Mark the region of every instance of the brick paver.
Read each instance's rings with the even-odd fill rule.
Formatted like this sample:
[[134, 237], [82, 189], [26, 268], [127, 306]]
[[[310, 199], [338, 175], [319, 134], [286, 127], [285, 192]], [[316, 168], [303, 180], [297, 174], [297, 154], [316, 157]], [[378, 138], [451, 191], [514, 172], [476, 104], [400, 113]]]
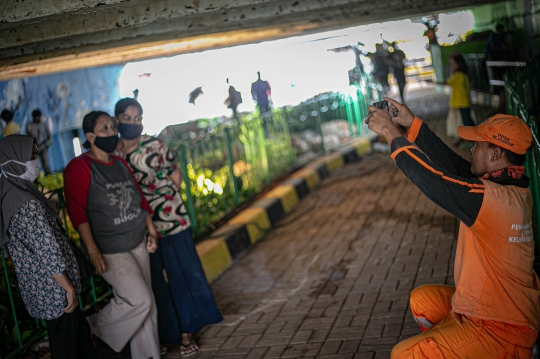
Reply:
[[[411, 289], [426, 283], [453, 284], [453, 259], [458, 223], [454, 217], [425, 198], [396, 167], [388, 154], [374, 153], [333, 173], [317, 190], [310, 194], [270, 232], [212, 285], [215, 298], [224, 317], [224, 322], [205, 328], [198, 336], [200, 351], [194, 358], [281, 358], [376, 359], [388, 358], [395, 343], [420, 332], [408, 309], [408, 297]], [[438, 134], [444, 134], [448, 97], [430, 86], [409, 90], [408, 103], [415, 114], [426, 121]], [[166, 358], [179, 358], [179, 349], [173, 348]], [[482, 119], [487, 111], [478, 109], [477, 116]]]

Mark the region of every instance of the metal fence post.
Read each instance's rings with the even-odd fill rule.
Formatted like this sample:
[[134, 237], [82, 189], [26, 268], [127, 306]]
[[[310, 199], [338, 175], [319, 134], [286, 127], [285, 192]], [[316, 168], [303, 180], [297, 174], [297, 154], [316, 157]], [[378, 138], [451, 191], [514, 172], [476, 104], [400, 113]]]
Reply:
[[266, 147], [266, 141], [264, 127], [264, 119], [259, 115], [259, 121], [258, 138], [260, 155], [261, 165], [263, 171], [263, 175], [266, 183], [270, 183], [271, 180], [269, 170], [269, 166]]
[[354, 129], [352, 121], [346, 110], [347, 105], [343, 98], [343, 94], [339, 96], [338, 107], [338, 111], [340, 119], [343, 119], [343, 112], [345, 109], [345, 117], [347, 120], [349, 131], [349, 135], [351, 138], [354, 137]]
[[359, 103], [358, 92], [356, 91], [354, 95], [355, 96], [351, 96], [353, 109], [354, 117], [354, 121], [356, 125], [356, 134], [359, 135], [361, 134], [361, 127], [360, 129], [361, 123], [361, 115]]
[[282, 114], [284, 130], [284, 134], [289, 147], [291, 149], [289, 156], [289, 163], [291, 167], [294, 163], [294, 154], [292, 150], [292, 141], [290, 133], [289, 124], [289, 120], [287, 112], [283, 106], [282, 110]]
[[352, 100], [351, 96], [347, 96], [345, 101], [344, 102], [345, 111], [346, 111], [347, 120], [349, 124], [351, 133], [351, 137], [355, 137], [354, 136], [353, 126], [354, 122], [352, 110]]
[[357, 126], [357, 135], [360, 136], [363, 134], [363, 129], [362, 122], [363, 120], [366, 116], [365, 109], [363, 105], [363, 94], [361, 93], [360, 86], [357, 86], [356, 89], [357, 100], [356, 103], [358, 111]]
[[198, 229], [197, 218], [195, 209], [194, 204], [193, 196], [191, 192], [191, 184], [190, 179], [188, 175], [186, 149], [185, 145], [180, 145], [180, 155], [181, 169], [183, 177], [184, 182], [186, 187], [187, 207], [188, 211], [191, 221], [191, 225], [192, 229], [196, 232]]
[[319, 111], [315, 111], [317, 112], [316, 119], [316, 125], [319, 130], [320, 135], [321, 139], [321, 149], [323, 154], [326, 153], [324, 142], [324, 137], [322, 125], [322, 117], [321, 119], [320, 108]]
[[233, 195], [235, 204], [237, 205], [240, 203], [239, 199], [237, 182], [235, 177], [233, 168], [234, 164], [230, 135], [230, 129], [226, 127], [225, 131], [225, 135], [227, 151], [228, 160], [229, 168], [229, 173], [233, 186], [232, 185], [233, 191]]

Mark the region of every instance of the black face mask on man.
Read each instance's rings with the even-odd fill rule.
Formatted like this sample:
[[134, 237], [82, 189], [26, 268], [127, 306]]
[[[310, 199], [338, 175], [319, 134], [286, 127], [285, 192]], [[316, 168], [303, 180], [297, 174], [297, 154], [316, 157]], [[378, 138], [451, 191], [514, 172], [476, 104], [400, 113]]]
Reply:
[[117, 146], [119, 139], [118, 135], [114, 135], [105, 137], [101, 137], [95, 136], [93, 133], [89, 133], [95, 137], [94, 144], [96, 147], [102, 150], [107, 153], [113, 153], [115, 150]]

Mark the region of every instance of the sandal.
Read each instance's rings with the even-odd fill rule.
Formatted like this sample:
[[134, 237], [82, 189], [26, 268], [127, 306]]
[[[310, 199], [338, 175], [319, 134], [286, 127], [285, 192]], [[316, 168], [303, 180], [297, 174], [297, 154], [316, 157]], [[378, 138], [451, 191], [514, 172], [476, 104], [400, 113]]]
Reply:
[[[180, 343], [180, 355], [183, 357], [185, 357], [193, 355], [197, 353], [198, 351], [197, 347], [196, 347], [195, 343], [191, 342], [187, 345]], [[187, 351], [191, 349], [191, 351]], [[182, 352], [184, 349], [184, 353]]]
[[188, 336], [190, 344], [194, 345], [197, 351], [198, 349], [199, 351], [199, 348], [193, 337], [192, 333], [188, 334]]
[[168, 350], [169, 349], [165, 346], [161, 344], [160, 345], [160, 355], [164, 355], [167, 354]]

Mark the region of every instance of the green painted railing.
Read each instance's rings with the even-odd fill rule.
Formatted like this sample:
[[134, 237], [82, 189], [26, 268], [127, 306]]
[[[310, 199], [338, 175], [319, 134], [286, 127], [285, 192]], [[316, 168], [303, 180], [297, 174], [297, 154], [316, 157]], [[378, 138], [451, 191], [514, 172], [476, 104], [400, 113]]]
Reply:
[[525, 67], [512, 69], [507, 72], [504, 78], [508, 113], [519, 117], [524, 120], [531, 129], [533, 134], [533, 143], [530, 150], [527, 152], [526, 163], [526, 171], [531, 180], [530, 184], [530, 188], [533, 199], [533, 227], [535, 231], [536, 257], [536, 265], [540, 270], [540, 187], [540, 146], [538, 128], [538, 122], [540, 118], [540, 57], [527, 63]]
[[[372, 102], [380, 100], [380, 91], [368, 79], [364, 79], [362, 87], [352, 88], [351, 94], [330, 93], [321, 95], [293, 107], [275, 109], [268, 115], [251, 114], [243, 117], [241, 123], [206, 131], [207, 135], [188, 142], [184, 139], [168, 138], [168, 142], [177, 153], [183, 178], [181, 192], [187, 207], [194, 234], [199, 237], [210, 231], [235, 208], [246, 202], [261, 192], [266, 185], [316, 157], [328, 152], [350, 138], [363, 134], [367, 129], [363, 121], [367, 114], [367, 108]], [[13, 265], [0, 251], [2, 265], [0, 269], [0, 359], [5, 359], [20, 356], [37, 340], [46, 334], [45, 323], [31, 318], [24, 307], [17, 283]], [[111, 288], [101, 276], [94, 276], [84, 284], [79, 301], [81, 309], [86, 310], [111, 296]], [[78, 235], [68, 219], [62, 187], [48, 193], [49, 198], [55, 202], [69, 236], [78, 244]]]
[[215, 127], [208, 128], [211, 132], [198, 133], [196, 141], [187, 141], [184, 134], [168, 135], [165, 141], [178, 154], [183, 180], [181, 191], [191, 222], [194, 236], [199, 239], [210, 232], [237, 207], [259, 194], [264, 187], [285, 174], [313, 159], [338, 147], [351, 138], [366, 133], [367, 127], [362, 120], [367, 117], [367, 108], [371, 103], [380, 99], [380, 93], [376, 85], [366, 81], [364, 86], [351, 87], [351, 94], [330, 93], [322, 94], [293, 107], [279, 108], [261, 116], [257, 113], [244, 116], [239, 123], [235, 122], [229, 126]]

